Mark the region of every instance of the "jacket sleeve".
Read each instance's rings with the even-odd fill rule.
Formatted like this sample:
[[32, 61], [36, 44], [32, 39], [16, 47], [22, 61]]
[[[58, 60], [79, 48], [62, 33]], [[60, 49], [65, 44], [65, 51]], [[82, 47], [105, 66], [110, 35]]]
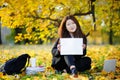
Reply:
[[87, 42], [87, 39], [85, 35], [83, 38], [83, 43], [84, 45], [85, 43], [86, 47], [83, 51], [83, 56], [87, 55], [86, 54]]
[[51, 52], [52, 52], [53, 57], [59, 57], [60, 55], [60, 53], [57, 48], [57, 45], [59, 41], [59, 40], [58, 38], [54, 45]]

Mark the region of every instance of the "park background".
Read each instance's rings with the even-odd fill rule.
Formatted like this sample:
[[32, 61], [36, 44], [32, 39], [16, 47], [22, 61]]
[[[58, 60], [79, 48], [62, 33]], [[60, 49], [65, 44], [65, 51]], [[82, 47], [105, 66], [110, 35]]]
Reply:
[[[88, 80], [88, 78], [90, 78], [94, 80], [109, 80], [120, 79], [120, 25], [120, 1], [118, 0], [0, 0], [0, 54], [0, 65], [4, 63], [6, 61], [11, 58], [17, 57], [19, 55], [23, 53], [27, 53], [31, 55], [32, 57], [36, 57], [37, 59], [37, 65], [45, 65], [47, 70], [43, 73], [39, 73], [35, 75], [31, 76], [29, 76], [24, 74], [20, 74], [18, 79], [20, 78], [24, 80], [28, 79], [39, 80], [39, 79], [46, 80], [62, 80], [66, 79], [70, 80], [69, 76], [68, 75], [54, 74], [54, 70], [50, 67], [51, 60], [52, 58], [51, 53], [51, 49], [55, 41], [58, 37], [57, 31], [61, 21], [65, 15], [74, 15], [77, 19], [79, 22], [84, 33], [87, 35], [88, 45], [87, 55], [91, 57], [92, 61], [92, 69], [83, 73], [79, 75], [79, 78], [83, 78], [83, 80]], [[117, 60], [116, 67], [116, 73], [109, 73], [102, 71], [104, 60], [108, 60], [106, 59], [115, 59]], [[0, 74], [0, 78], [4, 80], [4, 79], [11, 78], [11, 80], [17, 78], [13, 76], [3, 76], [1, 72]], [[97, 73], [100, 72], [100, 74], [94, 74]]]

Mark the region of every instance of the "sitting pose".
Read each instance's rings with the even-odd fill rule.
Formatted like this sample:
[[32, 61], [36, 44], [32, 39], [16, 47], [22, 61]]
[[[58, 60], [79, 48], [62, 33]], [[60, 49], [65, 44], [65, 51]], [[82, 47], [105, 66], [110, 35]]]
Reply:
[[[52, 60], [52, 64], [51, 66], [57, 71], [62, 72], [66, 71], [66, 72], [71, 74], [73, 75], [77, 75], [77, 72], [81, 72], [87, 70], [89, 70], [91, 67], [91, 60], [90, 58], [85, 56], [86, 55], [87, 41], [86, 37], [83, 33], [80, 27], [82, 27], [79, 24], [79, 23], [75, 17], [71, 15], [67, 16], [62, 20], [62, 21], [59, 27], [58, 31], [59, 37], [55, 43], [52, 49], [52, 54], [53, 58]], [[83, 55], [61, 55], [61, 54], [60, 47], [61, 49], [60, 42], [60, 38], [83, 38]]]

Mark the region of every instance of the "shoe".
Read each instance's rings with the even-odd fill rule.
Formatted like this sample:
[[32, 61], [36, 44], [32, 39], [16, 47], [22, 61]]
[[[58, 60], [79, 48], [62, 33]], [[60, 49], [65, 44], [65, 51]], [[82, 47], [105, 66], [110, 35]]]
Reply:
[[76, 68], [72, 68], [71, 71], [71, 76], [75, 77], [79, 77], [78, 76]]
[[62, 73], [67, 73], [67, 70], [65, 69], [63, 69]]

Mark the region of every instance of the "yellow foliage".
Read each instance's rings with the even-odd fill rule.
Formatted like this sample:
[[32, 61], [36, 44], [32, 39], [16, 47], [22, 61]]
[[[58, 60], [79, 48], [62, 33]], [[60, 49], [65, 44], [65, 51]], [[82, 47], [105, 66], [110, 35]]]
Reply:
[[32, 80], [29, 78], [25, 79], [28, 80]]
[[35, 76], [33, 79], [34, 80], [40, 80], [40, 78]]
[[27, 33], [31, 33], [32, 32], [32, 28], [28, 27], [26, 30]]
[[[51, 38], [56, 38], [58, 37], [56, 32], [60, 22], [63, 17], [69, 14], [79, 14], [89, 12], [90, 8], [90, 1], [88, 0], [48, 0], [13, 0], [15, 1], [7, 0], [2, 0], [0, 1], [1, 5], [0, 6], [1, 6], [5, 3], [7, 3], [7, 6], [5, 7], [0, 8], [0, 15], [2, 23], [2, 26], [5, 26], [9, 28], [20, 28], [23, 30], [22, 34], [31, 34], [32, 38], [24, 38], [24, 36], [21, 37], [15, 38], [16, 41], [14, 42], [21, 42], [25, 40], [25, 39], [29, 39], [28, 45], [31, 42], [33, 44], [39, 43], [37, 42], [40, 38], [43, 42], [49, 42]], [[95, 23], [93, 22], [93, 18], [91, 14], [90, 16], [89, 14], [90, 18], [85, 19], [85, 16], [78, 16], [79, 19], [78, 19], [82, 27], [83, 32], [86, 34], [89, 32], [93, 32], [90, 30], [93, 30], [93, 23], [94, 25], [96, 23], [97, 27], [97, 30], [101, 31], [104, 27], [107, 32], [110, 30], [109, 25], [110, 27], [110, 22], [112, 19], [112, 29], [114, 33], [115, 36], [117, 36], [120, 34], [119, 30], [120, 31], [119, 25], [118, 23], [120, 22], [119, 15], [119, 7], [117, 1], [113, 3], [111, 1], [107, 0], [100, 0], [102, 1], [97, 0], [92, 4], [95, 5], [95, 18], [97, 19], [96, 22]], [[102, 28], [101, 23], [102, 19], [105, 23], [105, 26], [103, 27]], [[34, 38], [37, 36], [39, 38], [38, 40], [34, 40]], [[41, 34], [45, 34], [45, 36], [42, 36], [40, 37]], [[98, 38], [100, 44], [100, 37], [99, 39]], [[47, 38], [45, 38], [43, 37], [47, 36]], [[109, 8], [113, 8], [112, 10]], [[113, 19], [111, 18], [112, 16], [113, 18]], [[20, 40], [19, 38], [20, 38], [22, 39]], [[51, 28], [49, 27], [52, 26]], [[97, 36], [99, 35], [94, 35]], [[56, 24], [57, 22], [57, 26]], [[25, 33], [24, 31], [25, 29]], [[101, 33], [100, 31], [99, 33]], [[33, 29], [35, 30], [32, 30]]]
[[[74, 2], [71, 0], [72, 1], [66, 0], [13, 0], [15, 1], [7, 0], [2, 0], [1, 3], [1, 4], [5, 2], [8, 4], [7, 7], [2, 7], [4, 8], [0, 9], [0, 14], [2, 22], [2, 26], [5, 26], [11, 28], [21, 28], [21, 29], [26, 31], [26, 33], [22, 33], [22, 35], [26, 34], [31, 34], [32, 38], [30, 36], [30, 38], [22, 36], [16, 36], [15, 38], [15, 42], [21, 42], [27, 39], [28, 39], [32, 42], [27, 42], [31, 44], [38, 43], [38, 42], [40, 38], [45, 43], [51, 41], [47, 39], [49, 39], [58, 37], [56, 31], [57, 33], [57, 30], [56, 23], [59, 24], [58, 21], [62, 19], [65, 15], [72, 14], [76, 14], [74, 13], [79, 12], [80, 8], [84, 7], [85, 8], [83, 4], [86, 6], [87, 1], [82, 0], [81, 2], [78, 0], [74, 0]], [[61, 10], [57, 9], [57, 6], [61, 5]], [[35, 40], [33, 39], [37, 36], [39, 39]], [[43, 34], [46, 36], [39, 36]], [[31, 29], [35, 28], [35, 30], [34, 31]], [[54, 20], [54, 19], [58, 19], [59, 20]], [[86, 9], [88, 10], [87, 7]], [[49, 27], [52, 26], [51, 28]], [[53, 22], [52, 20], [53, 18]], [[56, 29], [54, 29], [55, 27]], [[79, 5], [80, 4], [82, 5]]]
[[3, 73], [1, 71], [0, 73], [0, 78], [2, 78], [3, 77]]
[[[32, 57], [36, 57], [37, 61], [37, 66], [45, 66], [45, 72], [39, 72], [38, 75], [39, 76], [33, 75], [32, 74], [30, 78], [27, 77], [28, 76], [24, 73], [26, 72], [23, 72], [19, 75], [13, 75], [11, 76], [7, 75], [3, 75], [3, 73], [0, 73], [0, 79], [11, 80], [18, 79], [23, 77], [26, 76], [26, 79], [27, 80], [32, 80], [30, 79], [37, 80], [41, 80], [39, 79], [46, 80], [46, 79], [53, 80], [59, 80], [61, 76], [63, 78], [61, 79], [70, 80], [71, 80], [70, 75], [66, 73], [61, 74], [63, 75], [54, 74], [54, 70], [51, 66], [51, 64], [52, 56], [50, 52], [51, 52], [51, 47], [53, 46], [41, 45], [23, 45], [25, 46], [21, 45], [16, 45], [12, 47], [7, 46], [3, 45], [4, 46], [0, 46], [0, 63], [4, 63], [5, 61], [9, 59], [17, 56], [23, 53], [27, 53]], [[118, 75], [120, 72], [119, 68], [120, 68], [119, 64], [120, 62], [120, 57], [119, 57], [120, 55], [119, 46], [115, 47], [116, 46], [88, 46], [87, 55], [91, 57], [92, 61], [92, 67], [89, 73], [88, 74], [93, 76], [95, 79], [96, 80], [110, 80], [114, 79], [119, 80], [120, 76]], [[94, 74], [98, 71], [97, 70], [96, 66], [101, 67], [99, 66], [104, 66], [102, 65], [104, 60], [102, 62], [102, 56], [104, 56], [106, 60], [107, 59], [111, 59], [116, 58], [117, 61], [116, 66], [116, 73], [111, 72], [107, 73], [107, 72], [101, 70], [101, 73], [96, 75]], [[78, 78], [75, 80], [89, 80], [89, 77], [85, 74], [79, 73]], [[21, 35], [20, 33], [19, 35]]]

